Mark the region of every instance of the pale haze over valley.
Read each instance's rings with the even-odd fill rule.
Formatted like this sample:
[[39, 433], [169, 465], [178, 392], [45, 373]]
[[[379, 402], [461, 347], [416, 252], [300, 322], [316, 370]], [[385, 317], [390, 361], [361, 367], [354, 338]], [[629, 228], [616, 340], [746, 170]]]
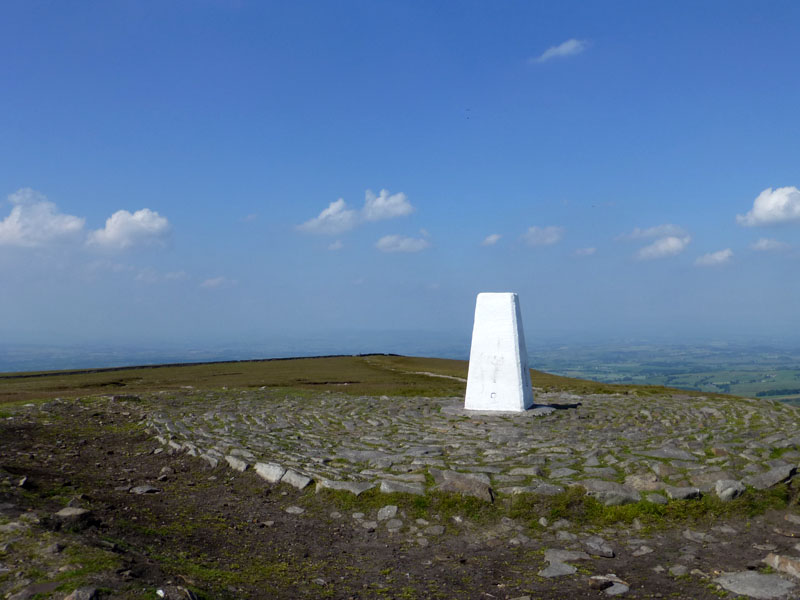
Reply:
[[[800, 345], [800, 77], [800, 5], [796, 2], [265, 2], [2, 2], [0, 9], [0, 350], [6, 356], [47, 356], [36, 368], [75, 366], [56, 357], [70, 347], [86, 366], [152, 358], [175, 360], [228, 356], [366, 352], [430, 353], [466, 359], [476, 293], [514, 290], [520, 297], [528, 344], [637, 339], [706, 343], [753, 341]], [[0, 370], [35, 365], [9, 359]]]

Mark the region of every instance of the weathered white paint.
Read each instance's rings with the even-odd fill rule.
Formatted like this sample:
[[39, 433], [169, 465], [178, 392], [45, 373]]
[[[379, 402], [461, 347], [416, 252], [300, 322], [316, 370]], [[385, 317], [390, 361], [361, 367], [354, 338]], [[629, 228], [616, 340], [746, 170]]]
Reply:
[[465, 409], [487, 411], [523, 411], [533, 406], [533, 394], [518, 297], [516, 293], [482, 293], [477, 296], [465, 402]]

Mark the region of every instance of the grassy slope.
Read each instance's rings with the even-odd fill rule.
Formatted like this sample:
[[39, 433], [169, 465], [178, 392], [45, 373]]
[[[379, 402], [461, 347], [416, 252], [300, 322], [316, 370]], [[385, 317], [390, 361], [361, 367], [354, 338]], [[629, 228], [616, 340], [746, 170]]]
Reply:
[[[308, 390], [333, 390], [356, 395], [414, 395], [434, 397], [464, 395], [468, 361], [379, 355], [256, 361], [157, 366], [75, 372], [65, 371], [13, 374], [0, 374], [0, 403], [19, 402], [63, 396], [81, 396], [97, 394], [130, 394], [162, 390], [172, 390], [188, 386], [202, 389], [275, 387]], [[643, 395], [665, 392], [667, 388], [651, 386], [612, 385], [552, 375], [532, 370], [533, 386], [547, 390], [564, 390], [580, 394], [625, 392]], [[680, 392], [695, 395], [700, 393]]]

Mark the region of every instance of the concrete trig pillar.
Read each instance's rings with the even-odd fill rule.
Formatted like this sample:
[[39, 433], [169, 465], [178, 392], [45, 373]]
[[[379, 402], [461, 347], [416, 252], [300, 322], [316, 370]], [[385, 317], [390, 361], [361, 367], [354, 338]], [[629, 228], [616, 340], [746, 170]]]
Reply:
[[485, 411], [523, 411], [533, 406], [533, 394], [518, 296], [514, 293], [481, 293], [477, 296], [465, 402], [465, 409]]

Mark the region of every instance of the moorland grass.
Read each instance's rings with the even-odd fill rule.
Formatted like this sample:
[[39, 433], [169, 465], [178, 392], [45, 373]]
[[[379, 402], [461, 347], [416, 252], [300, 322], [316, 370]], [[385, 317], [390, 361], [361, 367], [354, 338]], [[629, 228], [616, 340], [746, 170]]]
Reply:
[[[366, 355], [313, 358], [279, 359], [193, 364], [132, 367], [109, 369], [0, 374], [0, 404], [17, 404], [50, 398], [101, 395], [129, 395], [160, 391], [181, 391], [189, 388], [214, 390], [231, 389], [284, 389], [309, 393], [331, 391], [360, 396], [413, 396], [436, 397], [462, 396], [465, 392], [468, 361], [388, 355]], [[613, 385], [564, 377], [531, 370], [534, 387], [547, 391], [566, 391], [577, 394], [630, 394], [641, 396], [669, 393], [696, 395], [700, 393], [654, 386]]]

